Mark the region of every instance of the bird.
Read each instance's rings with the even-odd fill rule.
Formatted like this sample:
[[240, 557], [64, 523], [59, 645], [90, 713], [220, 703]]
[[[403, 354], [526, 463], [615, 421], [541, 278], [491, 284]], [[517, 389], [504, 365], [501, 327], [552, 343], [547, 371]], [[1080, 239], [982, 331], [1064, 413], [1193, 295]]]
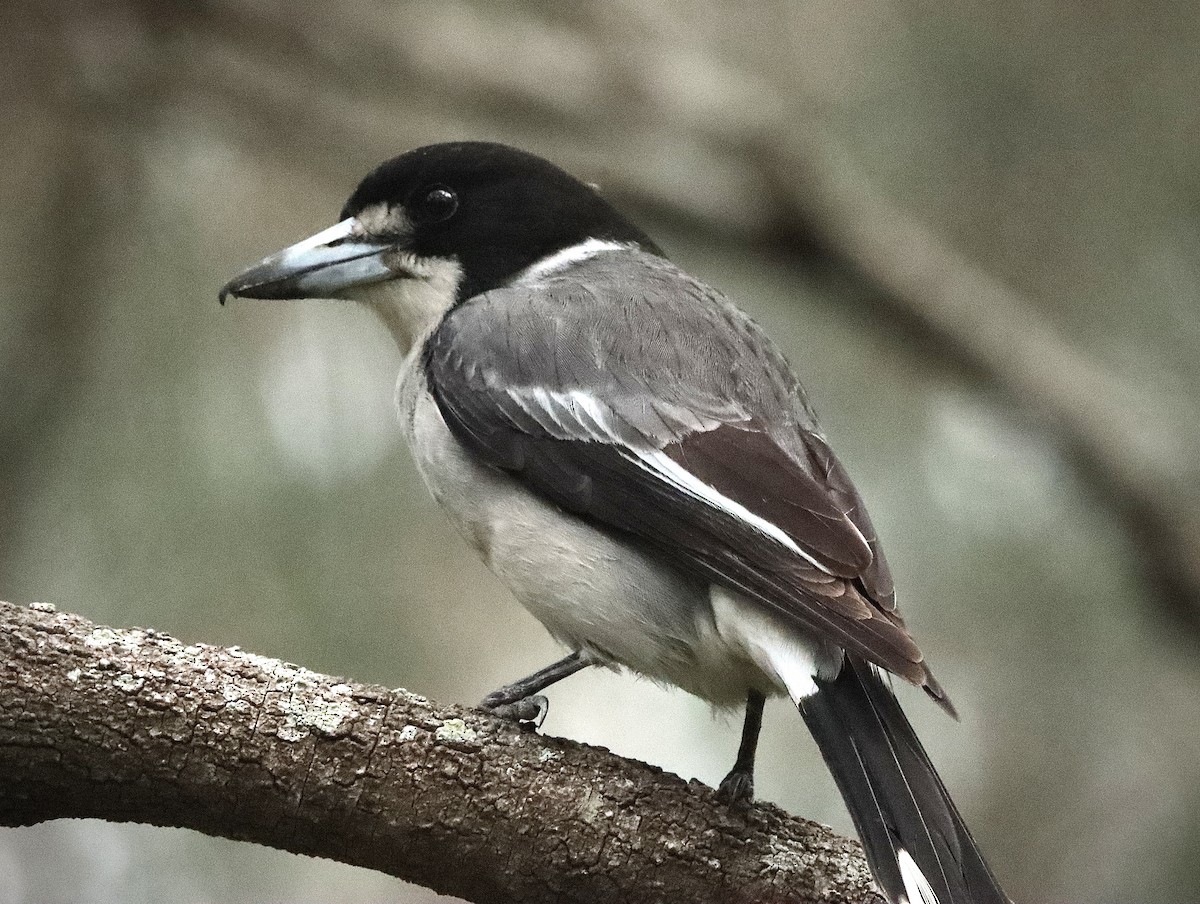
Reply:
[[766, 698], [785, 695], [802, 715], [847, 805], [877, 884], [892, 904], [990, 904], [1008, 901], [893, 693], [892, 676], [917, 686], [953, 717], [954, 709], [898, 611], [893, 578], [862, 497], [831, 449], [792, 366], [762, 328], [721, 292], [687, 273], [595, 187], [539, 156], [495, 142], [457, 141], [417, 147], [378, 166], [357, 185], [334, 225], [270, 256], [227, 282], [219, 299], [347, 299], [375, 311], [405, 356], [395, 392], [400, 424], [423, 481], [459, 533], [530, 613], [570, 652], [562, 659], [483, 698], [483, 708], [503, 718], [540, 725], [548, 705], [541, 691], [588, 666], [622, 667], [725, 708], [745, 706], [737, 760], [717, 792], [732, 807], [752, 801], [755, 755]]

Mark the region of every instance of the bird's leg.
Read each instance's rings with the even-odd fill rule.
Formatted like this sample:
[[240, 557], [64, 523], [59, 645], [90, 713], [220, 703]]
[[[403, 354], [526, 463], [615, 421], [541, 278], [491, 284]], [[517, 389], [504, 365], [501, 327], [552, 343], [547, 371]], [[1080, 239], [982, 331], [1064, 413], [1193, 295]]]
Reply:
[[538, 692], [594, 663], [591, 656], [581, 651], [575, 651], [562, 659], [524, 678], [504, 686], [486, 696], [479, 706], [499, 717], [540, 726], [548, 711], [548, 700]]
[[753, 775], [757, 745], [760, 732], [765, 701], [765, 696], [757, 690], [750, 690], [747, 695], [746, 712], [741, 741], [736, 761], [732, 769], [719, 785], [717, 796], [730, 805], [747, 805], [753, 799], [754, 789]]

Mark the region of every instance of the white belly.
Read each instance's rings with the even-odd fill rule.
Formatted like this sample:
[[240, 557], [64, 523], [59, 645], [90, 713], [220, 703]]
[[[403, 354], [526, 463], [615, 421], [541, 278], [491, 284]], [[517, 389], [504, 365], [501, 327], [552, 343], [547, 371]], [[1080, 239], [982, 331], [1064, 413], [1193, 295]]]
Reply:
[[744, 622], [719, 594], [715, 612], [708, 582], [691, 577], [624, 540], [601, 531], [530, 492], [510, 476], [481, 462], [452, 437], [426, 384], [418, 352], [408, 357], [397, 387], [397, 403], [404, 432], [417, 465], [429, 489], [461, 535], [481, 555], [486, 564], [557, 640], [574, 650], [587, 650], [607, 663], [624, 665], [655, 680], [679, 686], [719, 705], [740, 705], [751, 686], [767, 693], [796, 692], [795, 684], [811, 684], [811, 668], [803, 665], [803, 651], [812, 645], [779, 626], [791, 660], [808, 672], [784, 679], [770, 659], [771, 636], [764, 637], [764, 617], [755, 621], [753, 637], [747, 635]]

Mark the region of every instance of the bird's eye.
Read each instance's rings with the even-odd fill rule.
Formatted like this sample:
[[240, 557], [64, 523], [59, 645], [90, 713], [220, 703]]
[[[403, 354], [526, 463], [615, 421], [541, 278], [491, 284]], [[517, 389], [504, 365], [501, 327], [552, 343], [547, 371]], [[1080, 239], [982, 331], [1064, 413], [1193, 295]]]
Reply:
[[419, 222], [428, 223], [444, 221], [454, 214], [458, 207], [458, 198], [454, 191], [444, 186], [435, 186], [426, 190], [420, 200], [414, 213]]

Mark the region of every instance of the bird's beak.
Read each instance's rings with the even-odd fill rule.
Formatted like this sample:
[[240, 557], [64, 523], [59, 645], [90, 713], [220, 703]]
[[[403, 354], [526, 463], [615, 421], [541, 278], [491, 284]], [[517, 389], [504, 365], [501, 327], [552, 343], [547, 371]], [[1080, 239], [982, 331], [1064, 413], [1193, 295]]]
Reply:
[[385, 255], [397, 245], [368, 237], [357, 219], [352, 217], [270, 256], [229, 281], [219, 292], [219, 300], [223, 305], [227, 297], [269, 299], [334, 298], [357, 286], [390, 279], [401, 274], [386, 264]]

